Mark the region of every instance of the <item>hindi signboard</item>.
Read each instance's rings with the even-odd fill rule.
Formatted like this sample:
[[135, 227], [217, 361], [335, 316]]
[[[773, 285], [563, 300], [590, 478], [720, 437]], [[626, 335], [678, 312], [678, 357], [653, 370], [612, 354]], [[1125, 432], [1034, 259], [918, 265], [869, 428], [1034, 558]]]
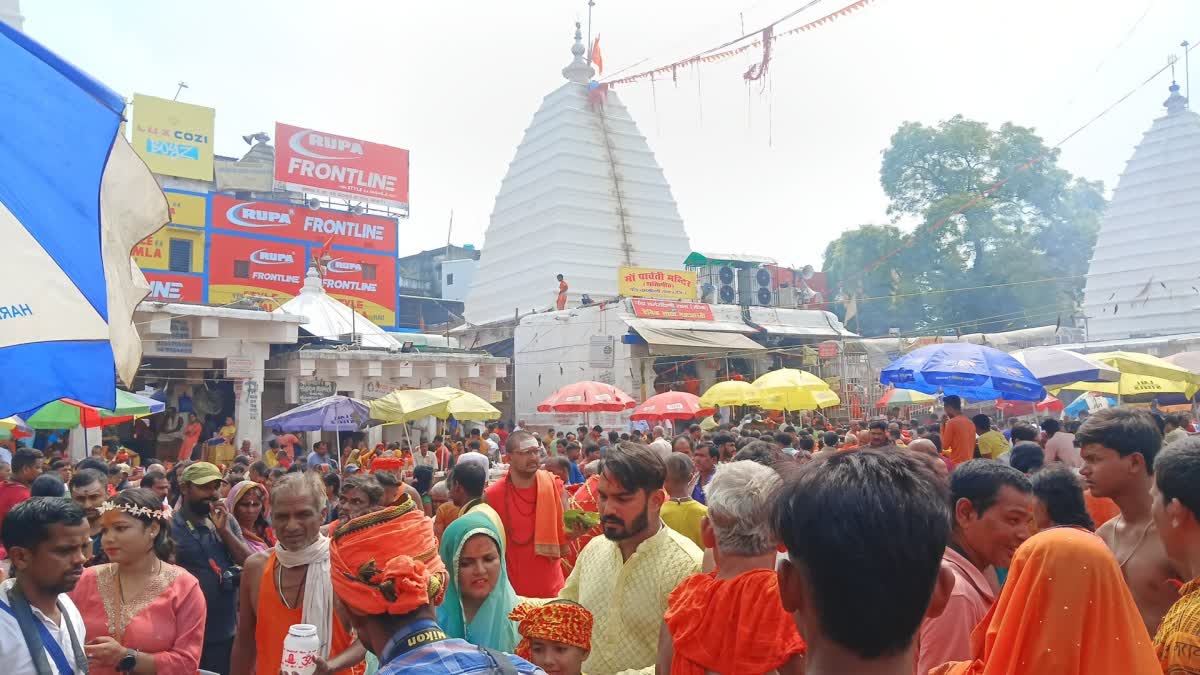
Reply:
[[298, 383], [298, 403], [302, 405], [336, 394], [336, 382], [331, 382], [318, 379], [312, 380], [303, 380]]
[[681, 302], [633, 298], [631, 301], [635, 316], [643, 318], [701, 321], [712, 321], [714, 318], [711, 306], [705, 303]]
[[697, 272], [687, 271], [623, 266], [619, 268], [618, 293], [623, 296], [633, 298], [646, 298], [679, 301], [695, 301], [697, 297]]
[[276, 122], [274, 180], [276, 189], [310, 193], [345, 199], [358, 199], [408, 210], [409, 201], [409, 150]]

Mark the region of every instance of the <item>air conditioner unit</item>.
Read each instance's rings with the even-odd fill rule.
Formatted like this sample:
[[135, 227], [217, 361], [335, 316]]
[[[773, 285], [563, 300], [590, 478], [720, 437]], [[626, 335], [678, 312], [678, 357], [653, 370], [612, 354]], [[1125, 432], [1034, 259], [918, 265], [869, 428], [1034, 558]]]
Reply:
[[770, 305], [774, 304], [774, 299], [773, 277], [768, 269], [761, 267], [755, 271], [755, 300], [758, 305]]
[[737, 269], [729, 266], [717, 267], [717, 302], [723, 304], [737, 304], [739, 299], [738, 296], [738, 280]]

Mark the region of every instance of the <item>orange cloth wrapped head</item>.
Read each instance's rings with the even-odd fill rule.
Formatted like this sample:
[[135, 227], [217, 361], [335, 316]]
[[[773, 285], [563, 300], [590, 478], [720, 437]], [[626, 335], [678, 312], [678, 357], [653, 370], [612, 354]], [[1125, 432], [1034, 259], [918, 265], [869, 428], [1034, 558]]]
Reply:
[[396, 505], [336, 524], [330, 547], [331, 574], [333, 590], [343, 602], [360, 613], [371, 615], [397, 615], [406, 614], [424, 605], [437, 605], [441, 603], [447, 582], [447, 572], [438, 554], [438, 544], [434, 536], [432, 523], [406, 494]]
[[591, 637], [593, 622], [593, 615], [583, 606], [571, 601], [562, 600], [540, 605], [521, 603], [508, 614], [511, 620], [518, 623], [518, 633], [523, 637], [515, 650], [515, 654], [527, 660], [531, 658], [531, 640], [540, 639], [575, 646], [587, 652], [591, 650]]

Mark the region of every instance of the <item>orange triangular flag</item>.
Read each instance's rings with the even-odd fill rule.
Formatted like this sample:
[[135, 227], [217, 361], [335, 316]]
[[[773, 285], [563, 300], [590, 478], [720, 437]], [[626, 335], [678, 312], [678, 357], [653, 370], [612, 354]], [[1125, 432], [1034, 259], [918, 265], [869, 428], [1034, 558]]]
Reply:
[[600, 37], [598, 34], [594, 40], [591, 52], [591, 62], [594, 63], [597, 68], [598, 73], [602, 75], [603, 69], [603, 61], [600, 49]]

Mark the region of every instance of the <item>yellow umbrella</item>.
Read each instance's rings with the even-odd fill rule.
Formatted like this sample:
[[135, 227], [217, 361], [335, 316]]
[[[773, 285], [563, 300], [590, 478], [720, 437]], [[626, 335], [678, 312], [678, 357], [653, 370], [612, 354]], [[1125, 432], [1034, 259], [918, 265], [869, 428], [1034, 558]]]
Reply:
[[829, 385], [822, 379], [806, 371], [788, 368], [783, 368], [766, 373], [755, 380], [752, 385], [763, 392], [773, 393], [798, 389], [829, 389]]
[[1087, 355], [1093, 359], [1103, 362], [1117, 369], [1123, 374], [1143, 375], [1170, 381], [1177, 381], [1200, 386], [1200, 374], [1191, 372], [1190, 370], [1157, 357], [1140, 353], [1118, 351]]
[[1147, 375], [1129, 374], [1122, 372], [1119, 382], [1080, 382], [1069, 384], [1054, 390], [1056, 392], [1060, 390], [1095, 392], [1119, 396], [1153, 395], [1164, 394], [1181, 394], [1190, 399], [1197, 393], [1197, 386], [1188, 382], [1175, 379], [1166, 379]]
[[499, 419], [502, 415], [500, 411], [482, 398], [472, 393], [450, 387], [439, 387], [427, 391], [451, 398], [444, 413], [435, 413], [434, 416], [444, 420], [451, 415], [457, 420], [464, 421], [487, 421]]
[[396, 390], [383, 397], [369, 402], [370, 418], [389, 423], [404, 423], [420, 419], [431, 415], [444, 417], [447, 413], [452, 397], [430, 390]]
[[763, 393], [748, 382], [735, 380], [731, 380], [718, 383], [709, 388], [700, 398], [700, 405], [706, 408], [739, 405], [755, 405]]
[[796, 389], [780, 394], [765, 396], [757, 403], [763, 408], [769, 410], [785, 410], [789, 411], [802, 410], [812, 410], [840, 405], [841, 401], [837, 394], [827, 387], [823, 389]]

